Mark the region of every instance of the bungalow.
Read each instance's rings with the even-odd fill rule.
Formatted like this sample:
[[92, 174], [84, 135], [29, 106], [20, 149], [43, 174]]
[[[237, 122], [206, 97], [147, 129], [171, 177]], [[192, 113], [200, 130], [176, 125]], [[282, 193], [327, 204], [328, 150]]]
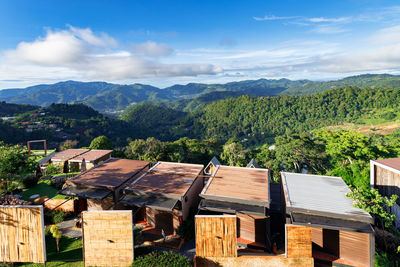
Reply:
[[212, 175], [214, 172], [217, 166], [218, 166], [222, 165], [216, 157], [214, 156], [205, 168], [204, 171], [205, 174], [208, 175]]
[[[281, 177], [283, 196], [283, 202], [286, 219], [286, 242], [285, 246], [287, 254], [296, 249], [299, 243], [306, 245], [311, 242], [308, 247], [312, 250], [310, 254], [314, 259], [315, 264], [319, 266], [318, 264], [330, 266], [334, 265], [347, 266], [374, 266], [374, 258], [375, 248], [374, 235], [372, 225], [374, 222], [373, 218], [365, 211], [353, 206], [353, 200], [345, 195], [350, 191], [344, 181], [339, 177], [324, 176], [282, 172]], [[290, 235], [297, 226], [298, 231], [295, 236]], [[304, 240], [296, 243], [300, 239]]]
[[166, 162], [158, 162], [158, 163], [124, 188], [124, 197], [119, 201], [134, 208], [134, 223], [144, 224], [159, 231], [163, 231], [168, 235], [176, 233], [177, 228], [181, 222], [187, 220], [191, 214], [194, 214], [199, 201], [199, 195], [204, 185], [202, 173], [204, 165]]
[[124, 187], [149, 169], [151, 163], [146, 161], [131, 160], [125, 159], [110, 158], [95, 167], [80, 174], [71, 179], [66, 181], [60, 194], [70, 196], [78, 197], [80, 206], [79, 210], [107, 210], [116, 206], [121, 195], [120, 196], [121, 191]]
[[[389, 197], [393, 195], [400, 195], [400, 158], [389, 158], [380, 160], [370, 161], [370, 184], [372, 188], [377, 188], [381, 195]], [[395, 204], [390, 208], [392, 213], [396, 215], [396, 227], [400, 229], [400, 199], [398, 198]]]
[[51, 158], [51, 162], [53, 165], [62, 167], [64, 173], [68, 173], [69, 172], [69, 168], [68, 161], [73, 158], [85, 153], [89, 151], [88, 149], [68, 149], [57, 153]]
[[[199, 212], [196, 218], [196, 229], [200, 220], [207, 220], [201, 223], [207, 225], [211, 225], [215, 217], [236, 216], [237, 233], [233, 233], [237, 239], [233, 240], [241, 247], [256, 248], [265, 250], [270, 248], [270, 218], [269, 214], [270, 198], [269, 176], [267, 169], [251, 168], [224, 166], [218, 165], [213, 174], [202, 191], [200, 195], [202, 199], [199, 205]], [[205, 222], [209, 219], [209, 223]]]
[[99, 163], [108, 159], [111, 157], [112, 150], [91, 150], [87, 152], [79, 155], [68, 160], [69, 165], [69, 169], [72, 171], [84, 171], [93, 168], [94, 166], [99, 164]]

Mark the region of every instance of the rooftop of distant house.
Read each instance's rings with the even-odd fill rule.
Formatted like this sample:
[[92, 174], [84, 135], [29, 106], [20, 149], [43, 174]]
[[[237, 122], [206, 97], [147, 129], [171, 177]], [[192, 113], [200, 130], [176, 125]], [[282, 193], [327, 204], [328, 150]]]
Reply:
[[75, 157], [70, 160], [70, 161], [75, 162], [82, 162], [84, 158], [86, 162], [90, 162], [95, 161], [103, 157], [112, 153], [112, 150], [91, 150], [87, 152], [86, 152]]
[[89, 151], [88, 149], [68, 149], [57, 153], [52, 157], [52, 161], [65, 161], [69, 160], [73, 158]]

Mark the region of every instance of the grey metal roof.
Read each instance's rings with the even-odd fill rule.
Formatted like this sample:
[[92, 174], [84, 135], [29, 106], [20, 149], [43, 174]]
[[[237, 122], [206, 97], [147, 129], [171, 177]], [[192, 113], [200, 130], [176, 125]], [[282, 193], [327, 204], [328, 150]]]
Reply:
[[255, 160], [256, 159], [251, 159], [251, 160], [247, 165], [246, 167], [249, 168], [253, 168], [251, 167], [256, 168], [260, 168], [260, 167]]
[[373, 223], [373, 219], [368, 213], [363, 210], [353, 206], [353, 200], [345, 195], [351, 191], [340, 177], [323, 176], [315, 175], [282, 172], [282, 181], [286, 204], [287, 211], [294, 211], [300, 213], [310, 214], [335, 218], [339, 218], [356, 221]]
[[210, 163], [211, 163], [215, 166], [222, 165], [216, 157], [215, 156], [211, 159]]

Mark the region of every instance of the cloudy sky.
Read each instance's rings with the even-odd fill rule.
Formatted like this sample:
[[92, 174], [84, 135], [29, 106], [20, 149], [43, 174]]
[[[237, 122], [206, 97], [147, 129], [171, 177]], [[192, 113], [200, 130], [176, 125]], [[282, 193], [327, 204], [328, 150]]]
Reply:
[[400, 2], [379, 0], [319, 1], [201, 1], [145, 0], [141, 1], [65, 0], [5, 0], [0, 2], [0, 88], [19, 88], [42, 83], [51, 83], [67, 80], [92, 81], [103, 81], [128, 84], [138, 82], [164, 87], [177, 83], [200, 82], [214, 83], [263, 78], [275, 79], [279, 78], [325, 80], [365, 73], [400, 73]]

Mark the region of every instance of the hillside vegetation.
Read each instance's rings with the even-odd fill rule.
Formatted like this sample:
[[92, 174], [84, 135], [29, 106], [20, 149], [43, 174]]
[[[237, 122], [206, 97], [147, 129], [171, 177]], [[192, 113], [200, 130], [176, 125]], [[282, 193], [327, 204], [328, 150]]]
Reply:
[[5, 101], [10, 103], [29, 104], [45, 107], [53, 103], [84, 103], [102, 113], [116, 116], [129, 106], [144, 102], [163, 103], [168, 107], [184, 111], [192, 111], [203, 107], [210, 102], [231, 97], [237, 97], [242, 95], [259, 96], [294, 95], [304, 95], [317, 93], [336, 88], [351, 86], [377, 88], [400, 88], [400, 76], [384, 74], [366, 74], [368, 75], [353, 76], [338, 80], [317, 82], [308, 80], [294, 80], [282, 79], [276, 80], [268, 79], [250, 80], [220, 84], [191, 83], [184, 85], [174, 85], [163, 89], [148, 85], [140, 84], [123, 85], [100, 82], [83, 82], [69, 81], [46, 85], [39, 85], [21, 89], [12, 89], [0, 90], [0, 101]]

